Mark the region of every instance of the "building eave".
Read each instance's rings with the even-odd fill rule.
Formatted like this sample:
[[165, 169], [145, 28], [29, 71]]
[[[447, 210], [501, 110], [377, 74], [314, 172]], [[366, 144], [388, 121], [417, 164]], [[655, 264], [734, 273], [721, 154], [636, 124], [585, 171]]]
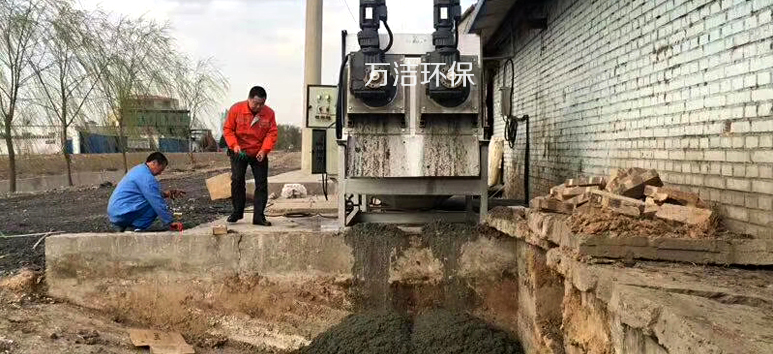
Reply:
[[480, 35], [482, 47], [485, 47], [494, 36], [501, 25], [511, 11], [517, 0], [479, 0], [476, 5], [472, 15], [473, 19], [468, 32]]

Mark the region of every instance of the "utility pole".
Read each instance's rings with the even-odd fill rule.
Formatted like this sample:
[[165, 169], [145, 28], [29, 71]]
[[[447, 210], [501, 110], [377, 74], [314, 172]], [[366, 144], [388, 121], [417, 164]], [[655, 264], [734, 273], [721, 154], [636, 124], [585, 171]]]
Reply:
[[306, 105], [307, 99], [307, 89], [308, 85], [317, 85], [321, 83], [322, 38], [323, 0], [306, 0], [305, 38], [304, 57], [304, 76], [302, 114], [303, 121], [302, 130], [302, 149], [301, 167], [302, 171], [307, 174], [311, 174], [312, 146], [312, 139], [311, 129], [305, 126], [306, 122], [305, 119], [308, 108]]

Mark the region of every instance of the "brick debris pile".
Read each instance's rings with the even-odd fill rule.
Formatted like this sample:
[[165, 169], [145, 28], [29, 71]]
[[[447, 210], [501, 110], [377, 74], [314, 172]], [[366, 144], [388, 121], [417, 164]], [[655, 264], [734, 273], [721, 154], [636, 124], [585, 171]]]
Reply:
[[609, 231], [620, 231], [624, 229], [629, 233], [643, 235], [676, 234], [686, 234], [690, 237], [707, 237], [715, 234], [718, 224], [718, 216], [697, 194], [676, 189], [664, 187], [656, 169], [629, 168], [620, 170], [613, 170], [609, 177], [585, 177], [569, 179], [562, 184], [551, 188], [549, 195], [537, 197], [530, 201], [530, 209], [572, 215], [573, 223], [573, 231], [593, 234]]

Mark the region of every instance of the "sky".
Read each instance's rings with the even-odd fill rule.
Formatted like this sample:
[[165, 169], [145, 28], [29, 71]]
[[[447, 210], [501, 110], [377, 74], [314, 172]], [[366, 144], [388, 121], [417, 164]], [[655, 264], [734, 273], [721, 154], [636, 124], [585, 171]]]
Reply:
[[[84, 9], [100, 8], [112, 13], [148, 17], [169, 24], [180, 49], [194, 58], [213, 58], [229, 82], [229, 90], [220, 104], [222, 112], [236, 102], [245, 99], [251, 86], [258, 85], [265, 87], [268, 93], [267, 104], [274, 109], [278, 124], [303, 125], [303, 53], [305, 29], [305, 1], [299, 0], [79, 0]], [[341, 52], [341, 30], [347, 30], [350, 34], [359, 31], [357, 19], [359, 0], [323, 0], [323, 27], [322, 84], [336, 84]], [[432, 0], [388, 0], [388, 21], [393, 33], [432, 33]], [[462, 12], [477, 0], [461, 0]], [[211, 118], [219, 120], [219, 116]]]

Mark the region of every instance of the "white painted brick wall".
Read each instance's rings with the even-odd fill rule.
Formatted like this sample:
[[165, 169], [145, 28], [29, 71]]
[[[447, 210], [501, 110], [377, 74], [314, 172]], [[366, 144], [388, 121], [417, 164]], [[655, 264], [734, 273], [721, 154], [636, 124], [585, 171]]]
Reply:
[[[581, 175], [607, 175], [611, 168], [641, 167], [658, 169], [667, 184], [699, 193], [702, 197], [721, 204], [727, 224], [737, 231], [773, 239], [773, 92], [773, 0], [674, 1], [553, 0], [546, 2], [548, 25], [547, 30], [523, 30], [516, 33], [513, 41], [515, 74], [513, 114], [531, 116], [530, 192], [532, 196], [546, 193], [550, 187], [568, 178]], [[525, 128], [520, 124], [515, 148], [505, 150], [506, 195], [512, 198], [522, 197]], [[503, 137], [504, 124], [499, 111], [499, 97], [495, 95], [495, 136]], [[500, 70], [495, 79], [495, 91], [511, 78]], [[510, 53], [511, 43], [506, 42], [495, 56]]]

